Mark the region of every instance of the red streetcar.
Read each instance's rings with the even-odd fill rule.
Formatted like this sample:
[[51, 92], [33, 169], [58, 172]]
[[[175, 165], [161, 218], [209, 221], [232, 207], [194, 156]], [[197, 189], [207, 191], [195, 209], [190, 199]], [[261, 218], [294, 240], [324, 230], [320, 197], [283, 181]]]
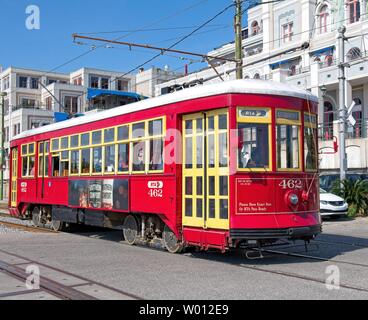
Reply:
[[124, 237], [129, 244], [144, 243], [154, 246], [163, 245], [171, 252], [178, 252], [185, 246], [196, 246], [203, 249], [216, 248], [225, 251], [231, 248], [252, 248], [272, 243], [282, 238], [308, 241], [321, 232], [319, 205], [317, 127], [317, 99], [308, 92], [279, 83], [256, 80], [237, 80], [193, 88], [38, 128], [22, 133], [11, 141], [11, 163], [10, 210], [13, 215], [31, 219], [39, 226], [47, 226], [59, 230], [68, 224], [86, 224], [123, 230]]

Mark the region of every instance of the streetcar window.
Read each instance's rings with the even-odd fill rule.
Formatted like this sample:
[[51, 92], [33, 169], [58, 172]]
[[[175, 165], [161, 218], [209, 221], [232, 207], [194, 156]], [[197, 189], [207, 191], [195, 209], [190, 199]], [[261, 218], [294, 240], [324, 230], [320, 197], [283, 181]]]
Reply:
[[27, 170], [28, 166], [28, 157], [22, 157], [22, 176], [25, 177], [27, 176], [28, 168]]
[[66, 177], [69, 175], [69, 161], [61, 161], [60, 164], [60, 168], [61, 176]]
[[185, 168], [187, 169], [191, 169], [192, 167], [192, 154], [193, 148], [192, 137], [187, 137], [185, 140]]
[[27, 175], [30, 177], [34, 177], [35, 173], [35, 157], [33, 156], [29, 156], [28, 159], [29, 164], [28, 165], [28, 171]]
[[226, 130], [227, 128], [227, 115], [225, 114], [223, 114], [218, 116], [218, 123], [219, 121], [218, 126], [219, 130]]
[[269, 124], [253, 123], [239, 123], [238, 126], [239, 143], [238, 152], [238, 168], [269, 168]]
[[105, 143], [114, 142], [115, 140], [115, 128], [108, 128], [110, 129], [105, 129], [104, 132], [104, 141]]
[[73, 135], [75, 136], [71, 136], [70, 140], [70, 144], [71, 148], [74, 148], [79, 147], [79, 135]]
[[129, 170], [129, 144], [127, 143], [123, 144], [119, 144], [118, 147], [118, 172], [128, 172]]
[[98, 148], [93, 148], [93, 154], [92, 171], [94, 173], [101, 173], [102, 171], [102, 147], [96, 147]]
[[317, 117], [315, 114], [305, 113], [304, 116], [304, 152], [305, 170], [310, 171], [316, 171], [318, 164], [317, 165], [318, 160], [317, 143]]
[[139, 141], [141, 142], [137, 142], [133, 143], [133, 171], [144, 171], [145, 169], [145, 141]]
[[38, 168], [39, 172], [38, 174], [40, 177], [43, 176], [44, 161], [44, 157], [42, 156], [39, 157]]
[[162, 135], [162, 130], [163, 132], [162, 125], [162, 119], [159, 119], [155, 120], [149, 121], [149, 136], [155, 136]]
[[34, 143], [30, 143], [32, 144], [29, 144], [29, 147], [28, 150], [29, 148], [28, 152], [29, 154], [33, 154], [34, 152]]
[[52, 151], [56, 151], [59, 150], [59, 139], [52, 139], [51, 145]]
[[27, 177], [27, 178], [36, 176], [35, 175], [35, 143], [31, 143], [22, 146], [22, 177]]
[[137, 123], [133, 124], [132, 129], [132, 135], [133, 139], [140, 138], [145, 136], [145, 122], [139, 122], [141, 123]]
[[218, 149], [219, 155], [219, 167], [227, 167], [228, 165], [228, 156], [227, 137], [227, 133], [225, 132], [219, 134], [219, 145]]
[[52, 174], [55, 178], [56, 177], [60, 176], [60, 158], [58, 153], [52, 155]]
[[85, 134], [81, 134], [81, 146], [88, 146], [90, 143], [90, 137], [89, 133], [83, 133]]
[[40, 142], [39, 145], [38, 167], [38, 175], [41, 177], [48, 176], [48, 151], [49, 153], [48, 146], [49, 142]]
[[277, 125], [276, 135], [277, 149], [277, 165], [278, 169], [300, 169], [299, 158], [299, 126], [295, 125]]
[[48, 153], [49, 153], [49, 141], [46, 141], [45, 146], [45, 152]]
[[74, 175], [75, 175], [79, 174], [79, 150], [74, 150], [72, 151], [71, 152], [71, 174]]
[[214, 116], [210, 116], [208, 119], [208, 130], [210, 131], [214, 131], [214, 125], [215, 127], [214, 120]]
[[89, 174], [90, 172], [90, 150], [89, 148], [87, 149], [82, 149], [81, 152], [81, 173], [84, 174]]
[[186, 120], [185, 123], [185, 133], [188, 135], [193, 133], [193, 120]]
[[92, 132], [92, 143], [93, 145], [100, 144], [101, 144], [102, 140], [102, 131], [96, 131]]
[[105, 173], [111, 173], [115, 172], [115, 145], [110, 145], [105, 147], [105, 162], [104, 169]]
[[67, 137], [63, 137], [62, 139], [61, 137], [60, 149], [67, 149], [69, 146], [69, 138]]
[[127, 140], [129, 139], [129, 126], [127, 125], [119, 127], [118, 126], [117, 135], [117, 139], [118, 141]]
[[61, 154], [61, 160], [64, 161], [68, 161], [69, 159], [69, 151], [62, 151]]
[[154, 170], [152, 171], [158, 170], [162, 170], [163, 168], [163, 142], [161, 138], [160, 139], [156, 139], [150, 140], [150, 155], [149, 170]]
[[214, 168], [215, 166], [215, 135], [213, 134], [209, 135], [208, 136], [208, 162], [209, 168]]
[[317, 163], [318, 157], [316, 141], [317, 137], [317, 129], [313, 128], [305, 127], [304, 132], [304, 139], [305, 161], [305, 169], [308, 170], [316, 170], [317, 168]]
[[[196, 138], [196, 167], [198, 168], [202, 168], [203, 166], [203, 137], [200, 135], [199, 134]], [[198, 125], [197, 127], [197, 133], [198, 131]]]

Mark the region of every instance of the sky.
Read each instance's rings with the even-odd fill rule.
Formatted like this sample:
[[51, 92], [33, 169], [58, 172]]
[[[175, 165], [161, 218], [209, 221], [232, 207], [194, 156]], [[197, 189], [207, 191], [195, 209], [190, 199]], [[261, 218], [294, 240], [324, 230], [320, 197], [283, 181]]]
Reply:
[[[11, 66], [68, 73], [83, 67], [88, 67], [125, 72], [129, 71], [155, 55], [156, 51], [141, 49], [134, 49], [130, 51], [128, 47], [116, 45], [109, 48], [104, 44], [92, 41], [82, 40], [82, 44], [73, 44], [72, 33], [87, 33], [91, 36], [114, 39], [119, 37], [121, 41], [141, 43], [164, 47], [168, 47], [184, 36], [231, 4], [233, 0], [91, 0], [0, 0], [0, 28], [1, 32], [0, 63], [4, 68]], [[211, 49], [234, 40], [233, 20], [235, 9], [231, 8], [206, 27], [174, 48], [201, 53], [208, 53]], [[189, 60], [182, 60], [170, 52], [169, 56], [161, 56], [144, 67], [149, 68], [154, 65], [161, 68], [168, 64], [171, 70], [184, 71], [184, 66]], [[40, 30], [29, 30], [26, 26], [26, 20], [31, 15], [26, 13], [26, 8], [31, 5], [36, 5], [40, 11]], [[198, 62], [199, 58], [184, 56], [195, 61], [189, 67], [190, 72], [205, 66]], [[160, 30], [130, 31], [140, 29], [165, 29], [169, 30]], [[93, 45], [98, 47], [91, 51]]]

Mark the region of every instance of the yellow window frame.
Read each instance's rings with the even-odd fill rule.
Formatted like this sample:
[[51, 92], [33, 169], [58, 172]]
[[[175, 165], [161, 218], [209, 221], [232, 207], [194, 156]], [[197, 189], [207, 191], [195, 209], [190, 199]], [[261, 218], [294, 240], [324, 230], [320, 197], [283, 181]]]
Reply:
[[[92, 172], [92, 163], [91, 159], [92, 147], [89, 146], [87, 147], [80, 148], [80, 176], [90, 176]], [[88, 173], [83, 173], [82, 170], [82, 154], [83, 150], [89, 150], [89, 169]]]
[[[272, 171], [272, 151], [273, 153], [272, 144], [272, 112], [271, 108], [265, 107], [237, 107], [237, 133], [238, 131], [238, 123], [263, 124], [268, 124], [269, 154], [268, 167], [264, 168], [239, 168], [239, 153], [237, 149], [237, 171], [242, 172], [267, 172]], [[263, 117], [255, 115], [244, 116], [240, 116], [240, 110], [254, 111], [266, 111], [267, 115]]]
[[[275, 115], [276, 123], [275, 128], [277, 132], [277, 125], [289, 125], [298, 126], [298, 143], [299, 149], [298, 156], [299, 154], [298, 168], [280, 168], [278, 167], [277, 158], [277, 139], [275, 139], [276, 145], [276, 161], [275, 165], [278, 172], [301, 172], [302, 170], [302, 161], [304, 161], [303, 157], [302, 156], [302, 149], [304, 146], [304, 140], [302, 146], [302, 140], [301, 142], [302, 132], [302, 117], [301, 119], [302, 114], [301, 111], [294, 110], [290, 109], [277, 108], [275, 111]], [[280, 118], [277, 117], [277, 112], [280, 111], [287, 112], [291, 113], [298, 114], [298, 120], [295, 120]]]
[[[30, 157], [34, 157], [34, 168], [36, 165], [36, 147], [35, 142], [30, 143], [21, 145], [21, 173], [22, 178], [35, 178], [35, 169], [33, 175], [30, 175], [28, 174], [29, 168]], [[23, 175], [23, 162], [25, 158], [27, 162], [27, 174], [25, 175]], [[23, 146], [26, 146], [26, 152], [24, 155], [23, 150]], [[30, 152], [30, 145], [33, 145], [33, 152]]]
[[[304, 113], [304, 118], [303, 116], [304, 122], [304, 128], [308, 128], [313, 130], [317, 130], [317, 116], [315, 113], [305, 112]], [[304, 163], [304, 167], [306, 172], [317, 172], [318, 170], [318, 157], [317, 159], [317, 165], [315, 169], [307, 169], [306, 166], [306, 160], [305, 158], [303, 159]], [[309, 119], [314, 118], [315, 120], [314, 122], [306, 121], [306, 117], [305, 116], [309, 117]], [[305, 143], [305, 130], [303, 133], [303, 147], [305, 153], [304, 145]], [[318, 150], [316, 150], [316, 155], [318, 156]], [[318, 132], [317, 134], [317, 139], [318, 137]]]
[[[69, 176], [79, 176], [81, 172], [81, 150], [76, 148], [69, 150], [69, 167], [70, 165], [69, 172]], [[79, 156], [78, 165], [78, 173], [72, 173], [72, 153], [74, 152], [78, 152]]]

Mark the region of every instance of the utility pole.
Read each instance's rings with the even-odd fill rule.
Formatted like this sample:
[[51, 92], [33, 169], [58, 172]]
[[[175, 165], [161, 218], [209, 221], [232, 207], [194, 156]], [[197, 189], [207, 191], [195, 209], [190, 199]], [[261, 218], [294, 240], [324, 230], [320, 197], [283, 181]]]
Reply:
[[244, 0], [235, 0], [236, 10], [236, 14], [234, 19], [235, 37], [235, 49], [236, 71], [236, 79], [242, 79], [243, 77], [243, 64], [242, 43], [242, 1]]
[[5, 91], [0, 93], [1, 103], [1, 129], [0, 150], [1, 154], [0, 159], [0, 200], [4, 200], [4, 185], [3, 187], [4, 181], [4, 169], [5, 165], [4, 138], [4, 130], [5, 132], [4, 125], [4, 119], [5, 109], [4, 111], [5, 106], [4, 97], [7, 95]]
[[339, 95], [339, 134], [340, 146], [339, 150], [340, 168], [340, 180], [344, 180], [346, 178], [347, 164], [347, 158], [345, 140], [346, 117], [345, 94], [345, 41], [345, 37], [346, 27], [341, 25], [338, 30], [339, 59]]

